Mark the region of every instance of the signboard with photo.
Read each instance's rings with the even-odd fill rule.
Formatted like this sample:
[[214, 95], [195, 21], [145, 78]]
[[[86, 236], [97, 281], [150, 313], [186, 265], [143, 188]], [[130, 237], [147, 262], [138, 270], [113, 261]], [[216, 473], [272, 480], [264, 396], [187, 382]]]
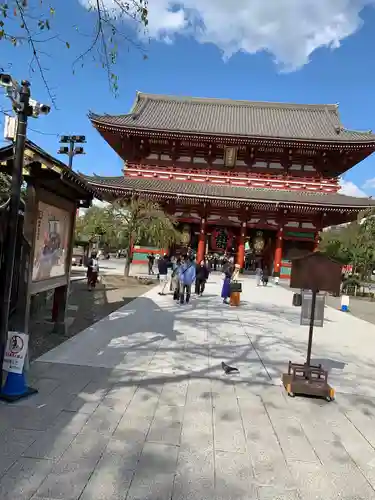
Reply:
[[67, 268], [66, 263], [66, 258], [68, 251], [71, 216], [69, 212], [60, 208], [39, 201], [38, 206], [38, 218], [35, 239], [33, 275], [33, 281], [39, 281], [61, 276], [65, 276]]

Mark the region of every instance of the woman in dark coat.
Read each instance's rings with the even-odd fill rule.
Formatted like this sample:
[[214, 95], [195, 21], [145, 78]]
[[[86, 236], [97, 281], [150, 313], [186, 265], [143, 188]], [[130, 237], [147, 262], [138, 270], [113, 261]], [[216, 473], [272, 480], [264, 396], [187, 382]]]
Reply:
[[209, 275], [209, 270], [204, 260], [202, 260], [200, 264], [201, 265], [197, 265], [196, 272], [196, 280], [195, 291], [196, 295], [200, 296], [204, 293], [205, 285], [208, 279]]
[[91, 257], [88, 262], [87, 271], [87, 283], [89, 291], [90, 291], [97, 286], [96, 285], [98, 279], [99, 269], [99, 265], [96, 252], [91, 253]]
[[224, 279], [221, 295], [224, 304], [229, 304], [229, 300], [231, 292], [230, 291], [230, 285], [231, 279], [233, 272], [233, 267], [231, 263], [230, 262], [226, 262], [223, 267]]
[[268, 268], [266, 265], [263, 270], [262, 279], [263, 286], [267, 286], [269, 279], [269, 275]]

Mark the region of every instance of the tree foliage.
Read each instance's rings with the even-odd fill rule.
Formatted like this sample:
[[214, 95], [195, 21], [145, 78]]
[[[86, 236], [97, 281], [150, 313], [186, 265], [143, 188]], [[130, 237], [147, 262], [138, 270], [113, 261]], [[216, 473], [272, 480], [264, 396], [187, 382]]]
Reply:
[[[86, 5], [86, 14], [90, 19], [92, 27], [91, 33], [81, 32], [82, 19], [72, 19], [72, 27], [87, 43], [86, 49], [80, 54], [72, 56], [72, 68], [74, 72], [79, 67], [83, 67], [88, 60], [97, 63], [106, 73], [111, 90], [116, 93], [118, 89], [118, 77], [115, 68], [119, 53], [126, 45], [127, 49], [134, 47], [142, 52], [144, 59], [147, 56], [143, 45], [136, 42], [129, 30], [129, 23], [139, 31], [146, 32], [148, 24], [148, 0], [86, 0], [80, 2]], [[43, 55], [46, 55], [46, 49], [52, 41], [58, 41], [66, 51], [71, 49], [72, 43], [67, 33], [58, 33], [55, 28], [55, 16], [67, 16], [65, 2], [54, 0], [0, 0], [0, 41], [4, 43], [8, 42], [16, 48], [25, 45], [30, 49], [30, 71], [39, 73], [44, 83], [52, 103], [55, 104], [55, 98], [47, 80]]]
[[181, 236], [176, 228], [177, 222], [173, 217], [163, 211], [159, 205], [153, 202], [140, 198], [135, 198], [129, 201], [119, 199], [110, 209], [113, 218], [117, 220], [116, 227], [121, 227], [123, 240], [128, 242], [126, 248], [128, 257], [125, 269], [125, 275], [129, 276], [131, 249], [133, 244], [139, 243], [145, 241], [160, 248], [167, 248], [172, 244], [180, 241]]
[[369, 211], [364, 218], [359, 217], [358, 221], [352, 223], [345, 227], [328, 231], [323, 233], [320, 245], [320, 249], [332, 258], [346, 265], [352, 265], [354, 274], [358, 273], [362, 279], [366, 279], [375, 265], [375, 214]]
[[77, 242], [90, 243], [98, 243], [104, 246], [108, 246], [117, 249], [122, 245], [120, 228], [116, 227], [117, 222], [113, 215], [111, 210], [104, 207], [92, 206], [82, 215], [77, 217], [75, 229], [75, 238]]
[[10, 190], [10, 178], [7, 174], [0, 172], [0, 201], [2, 202], [9, 198]]
[[[176, 227], [177, 223], [173, 216], [165, 213], [159, 205], [150, 201], [140, 198], [129, 200], [118, 200], [114, 203], [106, 207], [91, 206], [83, 216], [77, 217], [75, 233], [76, 241], [92, 243], [96, 242], [114, 249], [122, 248], [127, 250], [127, 255], [131, 258], [131, 249], [133, 244], [144, 242], [162, 248], [167, 248], [172, 244], [180, 241], [181, 236]], [[129, 275], [130, 258], [128, 258], [125, 273]]]

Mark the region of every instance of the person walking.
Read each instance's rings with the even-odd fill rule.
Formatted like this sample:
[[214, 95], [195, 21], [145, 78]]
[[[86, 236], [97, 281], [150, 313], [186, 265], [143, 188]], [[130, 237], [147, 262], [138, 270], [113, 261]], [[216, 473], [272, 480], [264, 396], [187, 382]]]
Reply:
[[223, 303], [225, 304], [229, 304], [229, 299], [231, 294], [230, 285], [231, 279], [233, 272], [233, 266], [231, 262], [227, 261], [224, 266], [223, 269], [224, 276], [224, 280], [222, 288], [221, 297], [223, 299]]
[[259, 287], [261, 283], [262, 277], [263, 272], [260, 264], [258, 262], [256, 269], [256, 285]]
[[165, 289], [167, 285], [168, 281], [168, 273], [169, 263], [168, 256], [165, 254], [158, 262], [158, 269], [159, 277], [160, 289], [158, 293], [160, 295], [165, 295]]
[[218, 262], [218, 257], [216, 253], [213, 257], [212, 262], [213, 260], [213, 267], [214, 271], [217, 271], [218, 264], [219, 260]]
[[150, 253], [149, 253], [147, 257], [148, 261], [148, 273], [149, 275], [153, 275], [154, 274], [153, 265], [154, 267], [155, 258], [154, 254]]
[[266, 265], [263, 270], [262, 279], [263, 286], [267, 286], [268, 285], [269, 277], [268, 267]]
[[187, 258], [182, 264], [179, 270], [180, 304], [184, 304], [184, 302], [189, 303], [191, 294], [191, 287], [196, 277], [196, 267], [193, 258]]
[[88, 290], [90, 291], [96, 287], [97, 279], [98, 281], [99, 269], [99, 263], [98, 261], [96, 252], [93, 252], [88, 262], [87, 271], [87, 282]]
[[177, 258], [172, 274], [171, 283], [172, 283], [173, 299], [175, 300], [179, 300], [180, 280], [179, 274], [181, 265], [181, 258]]
[[202, 260], [200, 264], [197, 268], [196, 275], [196, 287], [195, 291], [197, 295], [201, 297], [205, 289], [205, 285], [208, 279], [209, 275], [209, 270], [204, 260]]
[[[242, 288], [241, 284], [236, 282], [238, 282], [240, 275], [240, 273], [241, 266], [237, 263], [234, 265], [234, 269], [231, 277], [230, 284], [230, 305], [233, 306], [239, 306], [240, 304], [240, 296]], [[236, 288], [233, 287], [236, 286]]]

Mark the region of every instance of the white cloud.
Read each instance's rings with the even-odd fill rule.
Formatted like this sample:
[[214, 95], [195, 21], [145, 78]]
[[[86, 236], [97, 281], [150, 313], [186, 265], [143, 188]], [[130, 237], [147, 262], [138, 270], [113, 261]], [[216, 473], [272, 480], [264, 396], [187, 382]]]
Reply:
[[[103, 208], [110, 205], [108, 202], [102, 201], [98, 199], [94, 198], [92, 204], [94, 206], [96, 206], [100, 208]], [[89, 209], [85, 208], [80, 208], [78, 212], [78, 216], [80, 217], [84, 215], [87, 211]]]
[[92, 203], [94, 206], [98, 206], [98, 207], [102, 208], [106, 207], [110, 205], [108, 202], [102, 201], [98, 199], [94, 198]]
[[[152, 38], [170, 42], [174, 35], [181, 34], [195, 37], [199, 42], [215, 44], [221, 50], [226, 58], [238, 52], [244, 52], [252, 54], [262, 51], [272, 54], [275, 60], [283, 69], [294, 70], [308, 63], [310, 55], [319, 47], [328, 47], [333, 49], [339, 47], [342, 40], [356, 32], [362, 25], [360, 14], [365, 6], [374, 4], [374, 0], [193, 0], [150, 0], [149, 5], [149, 30], [148, 35]], [[115, 11], [122, 0], [101, 0], [102, 4]], [[97, 0], [78, 0], [85, 6], [95, 6]]]
[[365, 189], [369, 189], [374, 190], [375, 188], [375, 178], [371, 178], [373, 179], [369, 179], [364, 183], [363, 188]]
[[346, 181], [342, 179], [340, 181], [341, 188], [339, 192], [342, 194], [349, 196], [360, 197], [367, 197], [368, 199], [368, 195], [354, 183], [350, 181]]

